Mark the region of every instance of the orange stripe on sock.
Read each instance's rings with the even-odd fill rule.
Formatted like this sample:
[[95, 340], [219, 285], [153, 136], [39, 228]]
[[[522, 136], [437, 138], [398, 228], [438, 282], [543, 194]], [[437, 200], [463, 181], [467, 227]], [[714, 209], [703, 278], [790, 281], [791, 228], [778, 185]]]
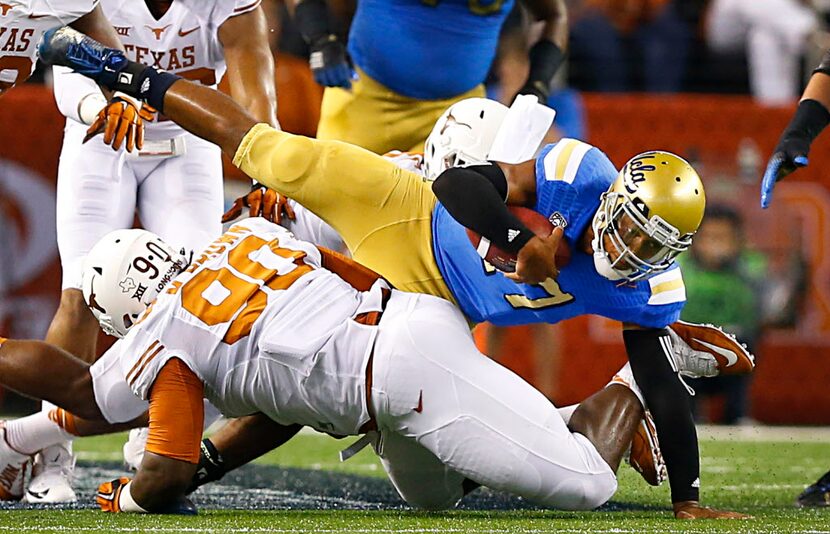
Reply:
[[67, 432], [73, 435], [78, 435], [76, 425], [75, 416], [61, 408], [55, 408], [50, 410], [48, 414], [49, 419], [51, 420]]

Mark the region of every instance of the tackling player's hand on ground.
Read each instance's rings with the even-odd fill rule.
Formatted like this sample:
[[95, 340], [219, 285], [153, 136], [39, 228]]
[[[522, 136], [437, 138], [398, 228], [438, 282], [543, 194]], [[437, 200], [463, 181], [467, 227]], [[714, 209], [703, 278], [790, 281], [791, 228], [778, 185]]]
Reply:
[[96, 119], [89, 128], [83, 141], [84, 143], [100, 133], [104, 135], [103, 142], [117, 151], [124, 145], [128, 152], [143, 149], [144, 131], [144, 120], [152, 120], [155, 110], [146, 104], [142, 105], [140, 101], [120, 93], [115, 95], [109, 102], [98, 114]]
[[111, 481], [105, 482], [99, 485], [96, 497], [96, 501], [103, 512], [120, 512], [121, 510], [119, 501], [121, 493], [125, 486], [129, 483], [131, 479], [127, 477], [121, 477]]
[[563, 227], [556, 227], [548, 237], [535, 236], [529, 240], [519, 252], [517, 256], [516, 269], [514, 273], [505, 274], [506, 277], [518, 283], [539, 284], [550, 278], [554, 279], [558, 276], [559, 272], [555, 262], [555, 255], [563, 235]]
[[284, 218], [295, 221], [296, 215], [287, 198], [273, 190], [260, 185], [256, 183], [249, 193], [236, 199], [231, 208], [222, 216], [222, 222], [227, 223], [237, 218], [242, 214], [243, 208], [249, 208], [249, 217], [262, 217], [277, 224], [281, 223]]
[[698, 501], [682, 501], [673, 504], [675, 518], [680, 519], [752, 519], [750, 515], [737, 512], [716, 510], [712, 508], [701, 506]]

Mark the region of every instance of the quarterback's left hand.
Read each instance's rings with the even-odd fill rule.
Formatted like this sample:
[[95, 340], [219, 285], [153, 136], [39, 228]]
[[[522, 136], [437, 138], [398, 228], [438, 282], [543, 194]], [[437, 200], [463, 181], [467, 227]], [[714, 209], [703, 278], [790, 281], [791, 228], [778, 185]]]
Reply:
[[781, 139], [768, 163], [763, 177], [761, 189], [761, 208], [766, 208], [771, 204], [773, 191], [776, 182], [782, 179], [799, 168], [807, 165], [810, 146], [808, 139], [795, 136], [788, 136]]
[[120, 477], [120, 478], [100, 484], [98, 490], [96, 497], [96, 501], [102, 511], [109, 512], [121, 512], [119, 500], [121, 492], [131, 479], [127, 477]]
[[83, 140], [84, 143], [100, 133], [104, 135], [103, 142], [117, 151], [124, 145], [127, 151], [131, 152], [135, 149], [141, 150], [143, 146], [144, 134], [144, 120], [152, 120], [155, 110], [128, 96], [118, 92], [99, 113], [96, 119], [89, 128]]
[[242, 214], [243, 208], [249, 208], [249, 217], [262, 217], [277, 224], [282, 222], [283, 217], [295, 221], [296, 215], [287, 198], [273, 190], [255, 183], [250, 193], [236, 199], [231, 208], [222, 216], [222, 223], [227, 223], [237, 218]]
[[673, 507], [675, 518], [680, 519], [752, 519], [751, 515], [741, 513], [737, 512], [717, 510], [712, 508], [701, 506], [698, 501], [684, 501], [674, 503]]

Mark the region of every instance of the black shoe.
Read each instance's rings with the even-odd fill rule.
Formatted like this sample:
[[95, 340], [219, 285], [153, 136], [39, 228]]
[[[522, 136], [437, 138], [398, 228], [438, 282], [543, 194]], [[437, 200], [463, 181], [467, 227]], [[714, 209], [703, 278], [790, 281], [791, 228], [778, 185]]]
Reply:
[[817, 482], [807, 487], [797, 498], [796, 505], [800, 507], [823, 507], [830, 506], [830, 471], [822, 476]]

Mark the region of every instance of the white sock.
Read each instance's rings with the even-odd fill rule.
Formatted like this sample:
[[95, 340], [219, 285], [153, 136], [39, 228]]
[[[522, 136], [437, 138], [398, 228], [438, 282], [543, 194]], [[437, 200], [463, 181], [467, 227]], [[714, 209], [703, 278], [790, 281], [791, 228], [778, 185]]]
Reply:
[[570, 421], [575, 411], [579, 406], [579, 404], [574, 404], [565, 407], [557, 408], [557, 410], [562, 417], [567, 426]]
[[630, 363], [626, 363], [605, 387], [615, 384], [619, 384], [629, 388], [638, 398], [644, 408], [646, 408], [646, 404], [642, 393], [634, 378], [630, 365]]
[[73, 440], [75, 436], [65, 430], [50, 418], [48, 413], [42, 411], [35, 414], [5, 423], [6, 433], [6, 439], [11, 447], [19, 452], [30, 455], [50, 446]]

